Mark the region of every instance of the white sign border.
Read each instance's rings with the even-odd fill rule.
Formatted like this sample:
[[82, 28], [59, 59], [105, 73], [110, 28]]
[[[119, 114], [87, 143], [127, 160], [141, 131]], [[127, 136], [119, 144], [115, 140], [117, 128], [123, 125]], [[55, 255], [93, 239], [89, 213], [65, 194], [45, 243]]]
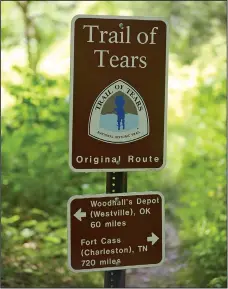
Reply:
[[[71, 271], [75, 273], [82, 272], [105, 271], [114, 270], [123, 270], [136, 268], [140, 268], [157, 267], [161, 265], [162, 265], [165, 260], [165, 200], [164, 196], [161, 192], [155, 191], [149, 191], [145, 192], [138, 193], [140, 192], [122, 193], [118, 193], [87, 195], [77, 195], [73, 196], [68, 200], [67, 205], [67, 227], [68, 233], [67, 231], [68, 239], [68, 267]], [[162, 202], [162, 259], [159, 263], [155, 264], [139, 265], [132, 266], [110, 267], [101, 268], [89, 269], [85, 269], [75, 270], [71, 265], [71, 223], [70, 206], [72, 201], [76, 199], [102, 198], [103, 197], [107, 198], [108, 197], [134, 196], [136, 195], [141, 195], [139, 196], [150, 195], [160, 195]]]
[[[169, 59], [168, 61], [169, 51], [169, 35], [168, 22], [165, 18], [161, 17], [157, 17], [123, 16], [95, 15], [83, 14], [85, 15], [78, 14], [73, 17], [71, 23], [71, 34], [70, 47], [71, 45], [70, 54], [70, 91], [69, 112], [70, 110], [69, 119], [69, 165], [70, 169], [74, 172], [113, 172], [136, 171], [158, 171], [164, 168], [166, 164], [166, 160], [167, 156], [166, 157], [167, 145], [167, 123], [168, 101], [168, 65]], [[165, 77], [165, 94], [164, 117], [164, 132], [163, 155], [163, 164], [158, 168], [133, 168], [121, 169], [117, 168], [107, 169], [101, 169], [97, 168], [93, 169], [77, 169], [72, 166], [72, 140], [73, 118], [73, 90], [74, 68], [74, 45], [75, 39], [74, 35], [75, 35], [74, 31], [75, 25], [76, 20], [82, 18], [105, 19], [117, 19], [122, 20], [120, 19], [139, 20], [154, 20], [163, 21], [166, 25], [166, 54]]]

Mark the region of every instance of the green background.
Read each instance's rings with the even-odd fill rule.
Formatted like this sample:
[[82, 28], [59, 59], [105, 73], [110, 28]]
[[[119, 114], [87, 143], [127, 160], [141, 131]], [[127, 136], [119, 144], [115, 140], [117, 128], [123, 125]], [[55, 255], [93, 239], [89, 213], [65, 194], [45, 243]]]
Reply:
[[[226, 250], [226, 64], [226, 1], [221, 1], [122, 1], [55, 1], [2, 1], [2, 126], [2, 194], [1, 198], [2, 216], [2, 287], [103, 287], [103, 273], [98, 272], [73, 274], [67, 267], [67, 228], [66, 207], [68, 199], [74, 195], [105, 193], [105, 173], [85, 173], [75, 174], [70, 171], [68, 164], [68, 137], [70, 42], [70, 21], [75, 14], [92, 14], [138, 16], [158, 16], [167, 18], [170, 26], [169, 69], [167, 156], [167, 166], [160, 172], [142, 172], [128, 173], [128, 191], [138, 192], [149, 191], [162, 191], [166, 200], [166, 222], [172, 226], [173, 234], [179, 241], [176, 248], [178, 257], [175, 261], [169, 260], [169, 268], [166, 275], [160, 273], [167, 269], [167, 264], [163, 265], [150, 275], [147, 283], [147, 287], [225, 287], [227, 283]], [[142, 273], [133, 271], [142, 288], [144, 283]], [[173, 236], [168, 242], [172, 245]]]

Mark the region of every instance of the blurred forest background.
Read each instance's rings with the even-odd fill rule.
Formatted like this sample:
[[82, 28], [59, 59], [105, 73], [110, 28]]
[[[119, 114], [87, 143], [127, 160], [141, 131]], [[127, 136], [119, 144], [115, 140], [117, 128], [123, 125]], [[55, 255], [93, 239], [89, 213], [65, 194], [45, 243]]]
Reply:
[[[138, 191], [157, 190], [163, 192], [166, 199], [166, 219], [173, 224], [180, 239], [179, 256], [186, 265], [177, 270], [173, 270], [170, 278], [160, 285], [167, 288], [171, 286], [170, 281], [176, 287], [226, 287], [227, 264], [226, 259], [226, 84], [226, 1], [220, 1], [43, 1], [1, 1], [2, 63], [2, 140], [2, 287], [103, 287], [103, 273], [98, 272], [73, 274], [67, 267], [67, 225], [66, 210], [67, 200], [74, 194], [96, 194], [105, 192], [105, 173], [73, 174], [68, 167], [68, 135], [70, 44], [70, 26], [72, 17], [77, 14], [89, 14], [137, 16], [164, 16], [170, 23], [168, 117], [167, 167], [159, 172], [146, 172], [129, 173], [128, 191]], [[150, 286], [155, 286], [156, 275], [151, 277]]]

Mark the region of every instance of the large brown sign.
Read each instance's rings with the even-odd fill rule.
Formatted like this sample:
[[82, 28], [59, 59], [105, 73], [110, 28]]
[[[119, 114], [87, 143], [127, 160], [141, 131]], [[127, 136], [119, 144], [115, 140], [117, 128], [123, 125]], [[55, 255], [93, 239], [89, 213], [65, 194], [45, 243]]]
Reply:
[[74, 17], [72, 21], [71, 66], [70, 143], [70, 166], [73, 171], [125, 171], [148, 169], [161, 169], [165, 166], [167, 87], [167, 65], [168, 61], [167, 24], [164, 20], [150, 18], [116, 17], [83, 15]]
[[69, 268], [73, 271], [82, 271], [115, 270], [138, 267], [146, 267], [157, 266], [161, 264], [165, 257], [164, 208], [164, 203], [163, 194], [156, 192], [147, 192], [145, 193], [128, 193], [104, 195], [96, 195], [92, 197], [84, 196], [75, 196], [70, 199], [68, 203], [68, 262]]

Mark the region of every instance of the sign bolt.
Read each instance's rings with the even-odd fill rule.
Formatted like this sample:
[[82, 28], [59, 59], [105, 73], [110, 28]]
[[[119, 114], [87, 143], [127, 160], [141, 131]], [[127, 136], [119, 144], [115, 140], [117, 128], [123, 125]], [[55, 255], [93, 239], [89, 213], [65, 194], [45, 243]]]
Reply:
[[119, 26], [122, 30], [124, 27], [123, 23], [120, 23]]

